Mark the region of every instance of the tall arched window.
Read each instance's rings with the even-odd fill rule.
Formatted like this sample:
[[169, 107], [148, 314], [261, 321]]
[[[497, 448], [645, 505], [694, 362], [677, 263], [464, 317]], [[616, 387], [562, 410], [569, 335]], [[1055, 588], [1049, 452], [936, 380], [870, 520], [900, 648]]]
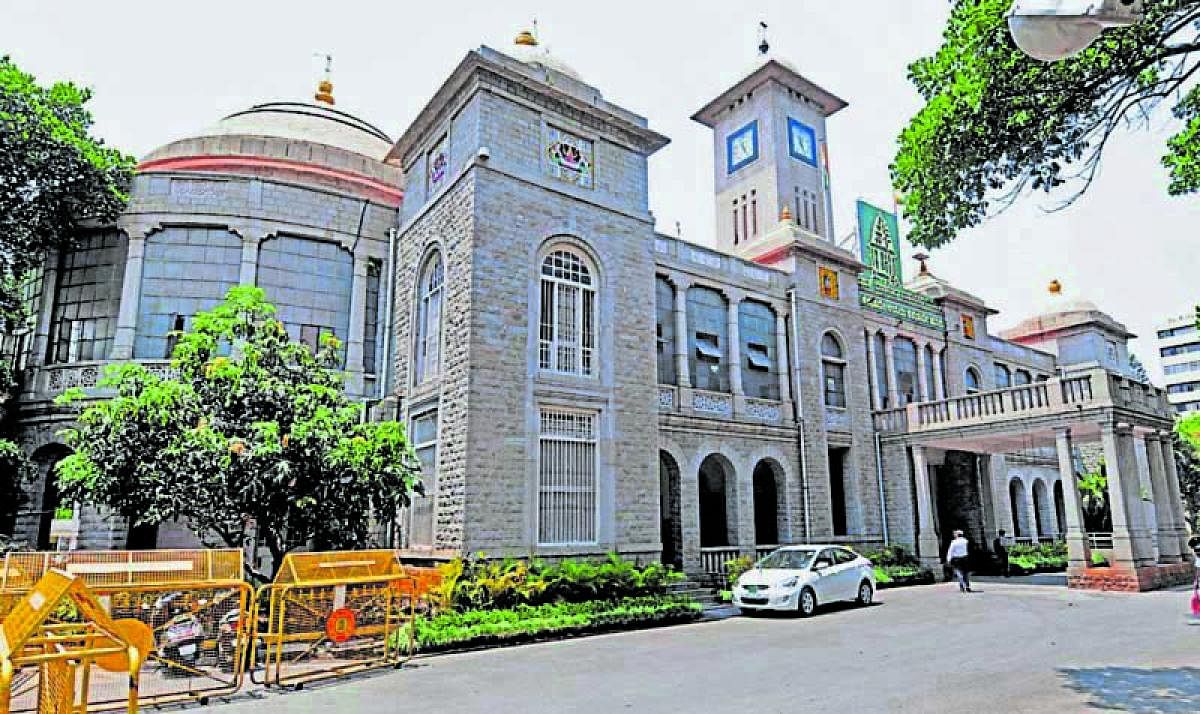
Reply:
[[1004, 389], [1012, 386], [1012, 380], [1011, 373], [1008, 367], [999, 363], [994, 364], [995, 372], [995, 380], [997, 389]]
[[822, 338], [821, 345], [821, 350], [823, 373], [823, 384], [824, 404], [829, 407], [846, 408], [846, 402], [844, 377], [846, 364], [842, 347], [840, 343], [832, 333], [825, 333]]
[[593, 376], [595, 368], [595, 283], [593, 275], [585, 259], [575, 252], [567, 249], [557, 249], [544, 259], [541, 270], [541, 293], [539, 339], [539, 369], [567, 374]]
[[973, 394], [982, 391], [981, 384], [981, 379], [977, 370], [973, 367], [968, 367], [964, 374], [964, 378], [965, 390], [967, 394]]
[[416, 351], [416, 382], [419, 384], [438, 374], [440, 367], [440, 345], [444, 274], [443, 264], [439, 253], [433, 253], [426, 262], [420, 274], [418, 285], [418, 309]]
[[1032, 382], [1031, 372], [1023, 369], [1017, 369], [1014, 373], [1014, 378], [1013, 382], [1015, 386], [1027, 385]]

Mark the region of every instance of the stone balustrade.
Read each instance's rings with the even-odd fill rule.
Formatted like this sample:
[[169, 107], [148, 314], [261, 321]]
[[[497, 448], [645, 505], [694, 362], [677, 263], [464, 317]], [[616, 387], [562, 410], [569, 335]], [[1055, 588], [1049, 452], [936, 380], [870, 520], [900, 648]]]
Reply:
[[[107, 391], [98, 386], [103, 377], [108, 362], [81, 362], [46, 366], [33, 369], [28, 391], [32, 399], [54, 399], [68, 389], [79, 388], [89, 392], [103, 393]], [[174, 377], [177, 373], [167, 360], [136, 360], [149, 372], [163, 378]]]

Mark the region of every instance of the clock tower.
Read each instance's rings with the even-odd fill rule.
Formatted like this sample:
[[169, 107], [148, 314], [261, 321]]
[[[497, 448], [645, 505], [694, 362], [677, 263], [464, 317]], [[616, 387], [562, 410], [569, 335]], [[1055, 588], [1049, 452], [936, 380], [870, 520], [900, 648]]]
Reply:
[[691, 116], [714, 131], [714, 182], [717, 247], [726, 252], [767, 263], [774, 263], [771, 253], [777, 248], [769, 238], [783, 218], [794, 221], [796, 229], [811, 239], [833, 240], [832, 203], [829, 193], [826, 118], [846, 107], [846, 102], [807, 79], [778, 59], [771, 59]]

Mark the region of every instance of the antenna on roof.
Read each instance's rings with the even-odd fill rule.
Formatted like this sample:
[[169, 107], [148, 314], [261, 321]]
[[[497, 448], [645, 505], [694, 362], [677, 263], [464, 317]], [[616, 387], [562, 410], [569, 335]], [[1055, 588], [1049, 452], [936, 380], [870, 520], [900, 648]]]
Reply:
[[767, 37], [767, 32], [768, 26], [766, 22], [760, 20], [759, 25], [759, 37], [760, 41], [758, 47], [760, 55], [765, 56], [768, 54], [770, 47]]
[[325, 61], [323, 78], [319, 81], [317, 91], [314, 96], [314, 101], [325, 103], [334, 106], [335, 102], [332, 92], [333, 86], [331, 79], [332, 67], [332, 55], [327, 53], [313, 53], [313, 57], [323, 57]]

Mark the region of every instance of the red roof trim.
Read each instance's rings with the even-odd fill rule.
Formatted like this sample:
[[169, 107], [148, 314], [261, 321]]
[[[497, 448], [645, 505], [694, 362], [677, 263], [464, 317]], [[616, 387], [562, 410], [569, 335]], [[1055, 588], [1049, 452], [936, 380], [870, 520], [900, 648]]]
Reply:
[[137, 170], [144, 173], [174, 171], [235, 171], [243, 169], [274, 169], [339, 180], [351, 184], [368, 197], [389, 206], [398, 207], [403, 199], [403, 190], [373, 178], [347, 171], [291, 160], [252, 156], [184, 156], [152, 160], [139, 164]]

